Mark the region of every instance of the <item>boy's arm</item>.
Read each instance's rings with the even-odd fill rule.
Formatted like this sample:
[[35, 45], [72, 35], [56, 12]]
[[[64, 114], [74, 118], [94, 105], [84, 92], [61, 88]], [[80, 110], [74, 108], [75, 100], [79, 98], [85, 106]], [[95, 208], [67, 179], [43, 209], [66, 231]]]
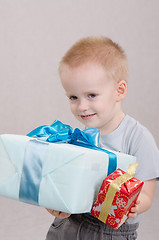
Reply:
[[137, 201], [136, 202], [134, 207], [132, 207], [129, 213], [128, 217], [131, 218], [135, 218], [137, 215], [142, 213], [146, 211], [151, 207], [153, 200], [155, 188], [156, 179], [152, 179], [152, 180], [145, 181], [142, 189]]
[[54, 210], [50, 209], [47, 209], [46, 207], [46, 209], [49, 213], [55, 217], [57, 217], [63, 219], [68, 217], [72, 214], [67, 213]]

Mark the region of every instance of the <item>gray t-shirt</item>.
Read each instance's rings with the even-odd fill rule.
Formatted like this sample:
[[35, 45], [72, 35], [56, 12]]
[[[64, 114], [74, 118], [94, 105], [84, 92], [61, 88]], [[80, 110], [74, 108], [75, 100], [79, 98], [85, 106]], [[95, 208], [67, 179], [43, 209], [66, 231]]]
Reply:
[[[136, 172], [135, 177], [143, 181], [150, 180], [150, 179], [159, 178], [159, 151], [157, 147], [154, 139], [150, 132], [143, 126], [137, 121], [128, 115], [127, 114], [121, 123], [118, 128], [111, 133], [106, 135], [101, 135], [100, 140], [100, 147], [105, 148], [111, 150], [118, 151], [135, 156], [139, 164]], [[142, 214], [139, 214], [135, 219], [129, 218], [127, 222], [130, 223], [134, 223], [139, 222], [140, 218]]]

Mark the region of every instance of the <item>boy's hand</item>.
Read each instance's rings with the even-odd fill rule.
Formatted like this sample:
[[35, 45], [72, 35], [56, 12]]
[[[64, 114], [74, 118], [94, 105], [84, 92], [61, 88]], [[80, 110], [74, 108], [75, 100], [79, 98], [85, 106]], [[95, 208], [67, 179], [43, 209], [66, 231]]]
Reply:
[[46, 209], [48, 208], [45, 209], [52, 215], [59, 218], [63, 219], [68, 217], [72, 214], [67, 213], [54, 210], [50, 209]]
[[139, 203], [140, 205], [140, 201], [138, 198], [134, 205], [130, 210], [129, 215], [128, 213], [128, 218], [133, 218], [137, 217], [138, 213]]
[[146, 211], [151, 207], [154, 195], [156, 179], [153, 179], [145, 181], [141, 191], [139, 195], [139, 197], [135, 204], [131, 209], [128, 215], [129, 218], [134, 218], [138, 215]]

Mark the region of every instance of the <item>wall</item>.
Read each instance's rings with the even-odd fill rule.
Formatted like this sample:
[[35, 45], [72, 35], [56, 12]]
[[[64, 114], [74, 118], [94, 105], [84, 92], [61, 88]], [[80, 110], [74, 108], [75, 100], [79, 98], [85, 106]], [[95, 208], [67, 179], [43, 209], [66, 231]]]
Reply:
[[[81, 38], [86, 36], [101, 35], [108, 36], [121, 45], [125, 49], [128, 59], [130, 73], [128, 95], [124, 103], [125, 112], [136, 118], [143, 124], [148, 127], [154, 136], [159, 147], [159, 119], [158, 108], [159, 96], [158, 92], [159, 86], [158, 76], [159, 50], [158, 44], [159, 40], [159, 19], [158, 12], [159, 2], [155, 0], [150, 1], [146, 0], [121, 1], [117, 0], [86, 0], [75, 1], [73, 0], [31, 0], [0, 0], [0, 133], [26, 134], [38, 125], [51, 124], [56, 118], [73, 126], [82, 128], [83, 126], [77, 122], [70, 113], [68, 103], [60, 83], [57, 69], [59, 61], [68, 48], [76, 41]], [[52, 219], [43, 209], [30, 206], [10, 200], [0, 199], [0, 211], [4, 217], [0, 227], [0, 238], [7, 240], [14, 239], [14, 234], [16, 240], [22, 239], [23, 235], [23, 240], [30, 238], [34, 240], [39, 239], [44, 239], [45, 232]], [[36, 223], [38, 215], [38, 226]], [[10, 231], [6, 233], [8, 227]], [[156, 229], [151, 230], [155, 233]]]

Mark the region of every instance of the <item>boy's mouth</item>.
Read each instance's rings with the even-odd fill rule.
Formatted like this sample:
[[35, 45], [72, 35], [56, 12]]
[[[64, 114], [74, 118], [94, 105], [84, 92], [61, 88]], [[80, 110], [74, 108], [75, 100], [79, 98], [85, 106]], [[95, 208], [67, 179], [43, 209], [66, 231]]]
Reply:
[[81, 115], [81, 118], [84, 120], [88, 120], [92, 118], [92, 117], [96, 115], [96, 113], [92, 114], [86, 115]]

